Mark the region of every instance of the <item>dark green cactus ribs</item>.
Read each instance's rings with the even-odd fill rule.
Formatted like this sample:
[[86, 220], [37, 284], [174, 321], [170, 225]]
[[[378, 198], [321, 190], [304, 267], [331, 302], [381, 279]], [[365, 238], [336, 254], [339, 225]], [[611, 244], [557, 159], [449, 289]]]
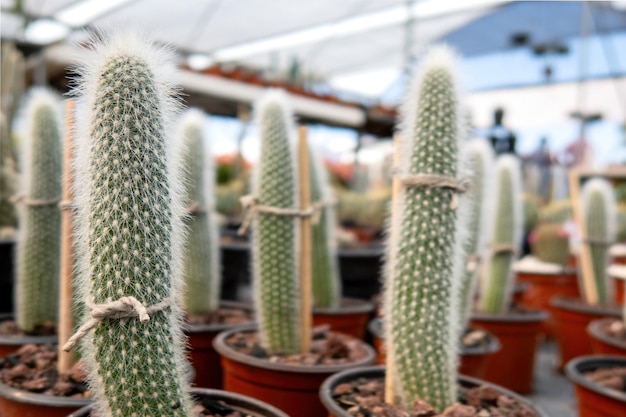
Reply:
[[42, 89], [36, 89], [31, 94], [25, 117], [28, 128], [25, 137], [25, 157], [23, 162], [24, 174], [22, 191], [20, 199], [20, 226], [17, 247], [16, 320], [18, 325], [26, 332], [32, 332], [36, 326], [48, 322], [56, 322], [58, 314], [59, 282], [60, 278], [61, 214], [58, 206], [62, 189], [62, 147], [58, 107], [59, 101], [52, 93]]
[[172, 125], [177, 108], [171, 81], [173, 74], [172, 60], [168, 52], [135, 35], [121, 34], [108, 37], [103, 44], [95, 46], [95, 50], [81, 70], [83, 74], [81, 105], [87, 110], [77, 144], [77, 175], [80, 179], [76, 193], [81, 238], [77, 250], [81, 260], [81, 274], [84, 303], [95, 311], [108, 303], [133, 297], [146, 307], [161, 305], [140, 321], [137, 309], [124, 306], [127, 318], [106, 315], [84, 340], [83, 352], [99, 416], [117, 416], [190, 417], [191, 404], [187, 389], [187, 371], [177, 298], [180, 287], [182, 217], [181, 188], [177, 161], [172, 161]]

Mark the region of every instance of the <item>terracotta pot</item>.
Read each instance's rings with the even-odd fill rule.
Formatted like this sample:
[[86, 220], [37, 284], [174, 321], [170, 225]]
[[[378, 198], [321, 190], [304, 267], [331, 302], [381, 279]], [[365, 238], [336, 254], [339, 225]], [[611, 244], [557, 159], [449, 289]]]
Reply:
[[524, 296], [524, 295], [530, 286], [531, 285], [527, 282], [516, 281], [514, 286], [513, 293], [513, 304], [516, 305], [520, 305]]
[[526, 282], [529, 286], [524, 294], [521, 296], [520, 305], [530, 310], [542, 310], [548, 312], [548, 316], [542, 326], [542, 333], [549, 338], [555, 337], [555, 324], [552, 309], [550, 302], [551, 298], [555, 296], [574, 297], [572, 298], [580, 297], [577, 274], [575, 269], [567, 268], [563, 272], [557, 273], [521, 272], [517, 271], [517, 280], [520, 282]]
[[[486, 371], [489, 359], [493, 353], [497, 352], [500, 348], [500, 344], [497, 338], [492, 333], [486, 332], [490, 342], [487, 346], [469, 347], [462, 347], [460, 355], [459, 373], [469, 376], [481, 378]], [[376, 352], [376, 363], [384, 366], [386, 358], [382, 328], [382, 322], [381, 318], [375, 318], [369, 322], [368, 328], [373, 337], [373, 342]]]
[[0, 313], [13, 313], [13, 292], [14, 274], [13, 269], [15, 240], [11, 239], [2, 239], [0, 242]]
[[[328, 417], [352, 417], [349, 413], [338, 405], [333, 399], [332, 393], [335, 387], [340, 384], [349, 382], [361, 378], [366, 378], [379, 379], [385, 377], [385, 367], [381, 366], [373, 366], [347, 370], [333, 375], [324, 381], [320, 389], [320, 399], [328, 411]], [[527, 399], [500, 386], [489, 383], [480, 379], [463, 376], [459, 376], [458, 381], [461, 386], [468, 388], [479, 386], [487, 386], [524, 404], [536, 412], [538, 417], [548, 417], [546, 413]]]
[[[222, 402], [232, 408], [241, 412], [246, 416], [257, 417], [290, 417], [280, 410], [260, 400], [229, 392], [219, 390], [196, 388], [191, 390], [192, 396], [197, 400], [207, 400], [215, 402]], [[91, 406], [87, 406], [66, 417], [90, 417]], [[43, 415], [37, 417], [43, 417]]]
[[[16, 352], [23, 346], [27, 344], [35, 344], [39, 345], [44, 344], [56, 344], [58, 340], [58, 336], [18, 336], [0, 335], [0, 359]], [[0, 314], [0, 321], [13, 319], [13, 314], [6, 314]]]
[[608, 318], [592, 320], [587, 327], [587, 333], [589, 334], [593, 353], [596, 354], [617, 355], [626, 356], [626, 341], [617, 339], [603, 331], [602, 328], [609, 323], [621, 320], [621, 319]]
[[318, 417], [324, 415], [325, 410], [318, 397], [319, 387], [326, 378], [332, 374], [354, 367], [373, 364], [375, 357], [375, 353], [371, 347], [363, 342], [360, 342], [367, 353], [366, 357], [360, 361], [342, 365], [324, 366], [306, 366], [275, 363], [260, 359], [238, 352], [226, 344], [225, 340], [237, 331], [232, 330], [221, 333], [214, 341], [215, 348], [222, 357], [222, 364], [224, 371], [224, 390], [235, 392], [256, 398], [260, 398], [293, 416], [304, 417]]
[[[24, 390], [14, 388], [0, 382], [0, 416], [5, 417], [64, 417], [73, 412], [90, 403], [91, 399], [63, 397], [32, 393]], [[1, 367], [6, 359], [0, 359], [0, 367]]]
[[607, 317], [620, 317], [621, 313], [618, 307], [610, 308], [612, 307], [591, 306], [578, 299], [560, 297], [552, 298], [551, 304], [554, 314], [556, 327], [555, 328], [559, 351], [559, 361], [557, 364], [557, 369], [562, 370], [565, 363], [574, 358], [580, 356], [592, 354], [592, 347], [591, 342], [586, 330], [587, 327], [592, 320]]
[[352, 298], [342, 298], [340, 309], [327, 309], [315, 307], [313, 311], [313, 326], [328, 324], [332, 331], [349, 335], [359, 339], [364, 339], [367, 324], [374, 309], [373, 303], [369, 301]]
[[583, 373], [605, 368], [616, 366], [621, 366], [626, 367], [626, 358], [617, 356], [599, 355], [585, 356], [576, 358], [568, 362], [565, 368], [565, 372], [568, 378], [573, 382], [578, 401], [578, 417], [623, 417], [626, 413], [626, 393], [621, 392], [604, 387], [586, 378]]
[[614, 295], [615, 303], [619, 305], [623, 305], [625, 301], [624, 296], [624, 288], [626, 284], [626, 281], [622, 279], [613, 277], [613, 279], [615, 292], [614, 291]]
[[532, 393], [533, 381], [533, 374], [536, 351], [543, 323], [547, 316], [546, 312], [538, 310], [520, 313], [498, 314], [473, 313], [471, 319], [471, 326], [483, 329], [495, 335], [501, 343], [501, 349], [490, 356], [484, 375], [484, 379], [522, 394]]
[[[233, 329], [241, 329], [255, 324], [251, 320], [250, 322], [238, 324], [201, 324], [197, 325], [187, 324], [184, 327], [185, 334], [188, 338], [189, 356], [195, 372], [195, 376], [193, 382], [198, 387], [218, 389], [222, 389], [222, 370], [220, 356], [213, 347], [213, 339], [222, 331]], [[248, 304], [230, 301], [221, 301], [220, 306], [226, 308], [239, 308], [248, 311], [253, 311], [252, 307]]]

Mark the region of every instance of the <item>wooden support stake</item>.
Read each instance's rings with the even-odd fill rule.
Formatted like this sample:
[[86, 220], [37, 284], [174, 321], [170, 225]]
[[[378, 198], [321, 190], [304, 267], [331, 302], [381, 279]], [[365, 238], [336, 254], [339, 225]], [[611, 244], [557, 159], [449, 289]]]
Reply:
[[[312, 266], [311, 262], [311, 218], [304, 216], [301, 219], [301, 247], [300, 266], [301, 288], [301, 352], [305, 354], [309, 353], [312, 337], [311, 333], [312, 321], [312, 283], [311, 270]], [[301, 210], [305, 210], [311, 206], [310, 195], [310, 180], [309, 157], [307, 138], [307, 126], [300, 126], [298, 131], [299, 137], [298, 145], [299, 173], [300, 199], [300, 206]]]
[[596, 291], [593, 274], [593, 270], [590, 245], [586, 243], [588, 237], [580, 195], [580, 183], [581, 177], [580, 172], [576, 169], [571, 169], [568, 175], [570, 192], [570, 198], [573, 211], [573, 216], [578, 228], [581, 244], [579, 248], [578, 259], [582, 277], [581, 282], [583, 286], [583, 299], [589, 304], [594, 305], [598, 303], [598, 295]]
[[[386, 355], [385, 388], [385, 402], [391, 404], [395, 404], [397, 399], [395, 387], [395, 373], [393, 355], [392, 349], [388, 348], [392, 342], [385, 337]], [[392, 184], [391, 211], [390, 216], [391, 225], [395, 224], [399, 215], [398, 210], [398, 202], [402, 185], [398, 173], [394, 173]], [[402, 158], [401, 139], [398, 135], [394, 135], [393, 169], [396, 170], [400, 167]], [[388, 253], [390, 265], [393, 265], [393, 260], [390, 258], [393, 257], [393, 250]], [[392, 291], [392, 284], [390, 281], [387, 285], [387, 291]], [[394, 237], [388, 236], [389, 242]], [[386, 299], [388, 306], [390, 301], [394, 301]], [[386, 278], [391, 280], [391, 277]]]
[[[65, 207], [61, 212], [62, 227], [61, 232], [61, 257], [59, 323], [58, 334], [59, 340], [57, 369], [60, 374], [68, 373], [74, 362], [74, 353], [63, 351], [62, 346], [71, 337], [73, 330], [73, 275], [74, 257], [72, 241], [73, 235], [73, 219], [74, 213], [71, 208]], [[67, 99], [65, 105], [65, 120], [63, 181], [62, 198], [63, 202], [71, 204], [72, 200], [73, 172], [72, 168], [73, 154], [73, 134], [75, 122], [75, 99]]]

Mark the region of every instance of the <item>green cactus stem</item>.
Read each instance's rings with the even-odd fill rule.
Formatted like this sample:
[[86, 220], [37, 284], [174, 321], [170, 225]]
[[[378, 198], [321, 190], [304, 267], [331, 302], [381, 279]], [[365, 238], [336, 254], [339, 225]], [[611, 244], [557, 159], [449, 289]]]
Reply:
[[470, 172], [471, 185], [467, 197], [467, 215], [460, 217], [460, 221], [465, 221], [459, 227], [466, 231], [467, 235], [464, 241], [464, 250], [467, 255], [467, 262], [461, 283], [460, 296], [460, 322], [461, 328], [465, 328], [469, 319], [470, 311], [473, 305], [480, 263], [485, 254], [487, 239], [486, 226], [489, 220], [484, 206], [489, 202], [490, 179], [492, 174], [494, 155], [491, 144], [483, 139], [474, 139], [466, 147], [463, 153]]
[[[300, 221], [298, 217], [259, 212], [254, 217], [252, 239], [255, 301], [260, 330], [261, 342], [266, 349], [290, 354], [300, 351], [300, 294], [299, 271], [299, 229]], [[254, 195], [261, 205], [285, 209], [299, 209], [298, 178], [295, 168], [295, 158], [293, 147], [291, 114], [287, 108], [285, 94], [277, 90], [271, 90], [255, 105], [260, 133], [261, 151], [260, 158], [255, 168]]]
[[512, 265], [519, 251], [523, 230], [520, 170], [518, 158], [510, 155], [499, 156], [496, 162], [496, 183], [495, 190], [496, 194], [493, 199], [494, 208], [492, 212], [490, 230], [490, 254], [481, 286], [478, 306], [479, 310], [489, 313], [501, 313], [507, 311], [512, 300], [513, 280]]
[[17, 244], [16, 319], [17, 325], [26, 332], [32, 332], [37, 326], [47, 322], [56, 322], [58, 314], [59, 285], [60, 275], [61, 215], [58, 206], [62, 189], [62, 147], [58, 106], [58, 99], [49, 91], [42, 89], [35, 89], [31, 93], [25, 116], [27, 131], [25, 136], [23, 185], [21, 191], [20, 226]]
[[[455, 402], [457, 397], [457, 347], [459, 338], [458, 291], [462, 262], [457, 253], [455, 195], [454, 191], [446, 187], [404, 186], [401, 190], [391, 226], [384, 311], [388, 322], [385, 339], [390, 361], [386, 368], [395, 370], [397, 383], [396, 391], [405, 406], [409, 406], [418, 398], [424, 400], [440, 411]], [[402, 157], [400, 169], [403, 175], [414, 176], [420, 174], [442, 176], [455, 181], [459, 168], [458, 156], [461, 118], [457, 84], [454, 70], [456, 63], [454, 53], [447, 48], [441, 47], [430, 52], [424, 60], [422, 68], [408, 91], [408, 99], [404, 107]]]
[[311, 203], [320, 205], [319, 222], [311, 226], [312, 274], [313, 297], [315, 306], [330, 309], [339, 307], [341, 299], [341, 284], [337, 259], [336, 226], [337, 222], [334, 208], [332, 204], [334, 200], [325, 167], [321, 158], [314, 149], [310, 149], [310, 177]]
[[187, 171], [184, 201], [188, 208], [188, 215], [185, 219], [187, 234], [183, 250], [184, 306], [187, 314], [194, 315], [213, 312], [219, 308], [221, 281], [218, 237], [219, 233], [213, 202], [214, 186], [213, 165], [211, 159], [207, 157], [204, 150], [203, 131], [204, 115], [200, 110], [192, 109], [186, 112], [181, 122], [179, 135], [184, 143], [183, 150], [183, 165]]
[[83, 339], [82, 352], [95, 402], [95, 408], [99, 416], [139, 416], [190, 417], [191, 403], [187, 385], [189, 365], [186, 361], [178, 300], [181, 288], [182, 213], [183, 209], [179, 162], [174, 157], [173, 125], [178, 105], [173, 85], [174, 69], [169, 52], [140, 36], [120, 32], [96, 43], [78, 71], [82, 74], [78, 107], [87, 113], [81, 118], [76, 151], [76, 197], [78, 208], [77, 220], [80, 230], [77, 251], [80, 261], [81, 296], [84, 304], [98, 306], [132, 296], [147, 307], [168, 303], [150, 314], [146, 322], [135, 315], [126, 318], [106, 317]]
[[[609, 259], [609, 245], [614, 242], [616, 233], [616, 202], [613, 188], [607, 180], [600, 178], [593, 178], [584, 184], [581, 194], [583, 214], [587, 236], [587, 242], [590, 248], [593, 277], [593, 283], [597, 297], [597, 304], [604, 305], [610, 305], [613, 299], [613, 289], [608, 277], [607, 270]], [[582, 285], [584, 298], [590, 300], [589, 295], [585, 293], [585, 286]]]

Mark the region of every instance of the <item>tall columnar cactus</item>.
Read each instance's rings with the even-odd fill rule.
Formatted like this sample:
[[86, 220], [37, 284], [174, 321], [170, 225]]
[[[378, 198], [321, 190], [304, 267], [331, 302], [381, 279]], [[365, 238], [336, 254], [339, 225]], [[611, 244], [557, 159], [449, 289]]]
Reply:
[[492, 173], [494, 160], [494, 153], [491, 144], [483, 139], [474, 139], [466, 147], [463, 152], [463, 156], [469, 170], [471, 185], [467, 197], [467, 215], [460, 217], [460, 227], [466, 230], [467, 235], [464, 241], [464, 250], [467, 255], [467, 261], [461, 283], [460, 302], [460, 321], [461, 329], [465, 327], [469, 318], [470, 309], [472, 308], [479, 268], [481, 260], [484, 256], [487, 242], [486, 226], [488, 222], [488, 211], [484, 209], [489, 200], [490, 181]]
[[[385, 338], [389, 355], [388, 369], [393, 369], [397, 375], [397, 391], [403, 403], [409, 407], [416, 398], [424, 400], [440, 411], [456, 401], [457, 346], [459, 337], [458, 284], [462, 270], [462, 257], [458, 254], [455, 192], [448, 186], [423, 186], [407, 185], [401, 188], [398, 203], [393, 209], [386, 283], [385, 303], [384, 308], [387, 322]], [[459, 138], [461, 131], [457, 80], [454, 71], [456, 60], [453, 52], [443, 46], [427, 54], [420, 71], [409, 89], [403, 116], [403, 160], [399, 169], [403, 175], [417, 176], [421, 174], [444, 177], [455, 183], [459, 168]]]
[[183, 251], [183, 275], [185, 283], [184, 298], [184, 307], [188, 315], [195, 315], [213, 312], [219, 308], [221, 278], [218, 237], [219, 232], [214, 209], [214, 185], [213, 164], [204, 152], [203, 132], [204, 115], [199, 109], [188, 110], [181, 121], [179, 132], [180, 138], [184, 142], [183, 156], [182, 160], [187, 172], [184, 201], [188, 208], [188, 215], [185, 219], [188, 232]]
[[496, 178], [495, 195], [492, 203], [494, 208], [491, 212], [490, 237], [490, 254], [486, 264], [486, 269], [481, 284], [479, 306], [479, 310], [490, 313], [497, 313], [506, 311], [509, 307], [511, 300], [513, 288], [513, 280], [512, 265], [519, 251], [523, 230], [523, 223], [521, 193], [520, 166], [517, 158], [510, 155], [499, 156], [496, 162]]
[[[255, 299], [262, 344], [266, 349], [288, 353], [298, 352], [300, 348], [300, 316], [299, 253], [299, 218], [295, 216], [281, 215], [264, 212], [257, 212], [253, 225], [252, 241], [253, 253], [253, 266]], [[292, 122], [284, 94], [272, 89], [255, 106], [260, 133], [261, 151], [260, 157], [254, 173], [253, 193], [260, 205], [284, 209], [297, 209], [299, 205], [298, 182], [292, 136]]]
[[333, 199], [332, 191], [323, 162], [315, 150], [311, 149], [310, 153], [311, 203], [320, 205], [319, 222], [311, 226], [312, 274], [313, 300], [316, 306], [326, 308], [339, 308], [341, 299], [341, 284], [337, 260], [336, 243], [336, 227], [337, 221], [332, 203]]
[[16, 318], [17, 323], [25, 332], [31, 332], [38, 325], [48, 322], [56, 322], [58, 313], [61, 230], [59, 203], [61, 194], [62, 180], [62, 148], [58, 99], [49, 91], [42, 89], [35, 89], [31, 93], [25, 116], [27, 131], [24, 137], [23, 183], [20, 195], [20, 225], [17, 247]]
[[[613, 188], [609, 182], [600, 178], [594, 178], [585, 183], [582, 190], [582, 205], [586, 232], [591, 254], [594, 287], [597, 294], [597, 303], [601, 305], [610, 304], [613, 299], [613, 289], [609, 282], [609, 278], [607, 274], [609, 244], [614, 242], [616, 233], [616, 203]], [[586, 286], [582, 286], [584, 297], [588, 300], [588, 296], [584, 291]]]
[[128, 318], [106, 317], [85, 337], [82, 350], [99, 416], [191, 416], [191, 403], [187, 391], [188, 365], [185, 360], [179, 301], [182, 239], [182, 205], [179, 161], [173, 157], [173, 123], [178, 106], [173, 85], [174, 69], [170, 53], [140, 36], [121, 32], [95, 43], [79, 70], [82, 74], [79, 107], [85, 111], [77, 138], [76, 158], [77, 188], [75, 194], [78, 207], [80, 273], [82, 301], [93, 310], [126, 297], [133, 297], [146, 307], [157, 306], [149, 315], [149, 321], [140, 320], [136, 312], [130, 310]]

